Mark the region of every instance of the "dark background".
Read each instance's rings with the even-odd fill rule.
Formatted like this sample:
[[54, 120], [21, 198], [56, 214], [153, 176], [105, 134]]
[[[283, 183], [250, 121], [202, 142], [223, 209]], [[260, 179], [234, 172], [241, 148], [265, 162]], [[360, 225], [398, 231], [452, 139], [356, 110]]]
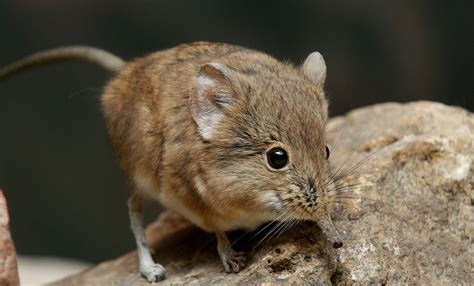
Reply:
[[[200, 40], [228, 42], [264, 51], [280, 59], [300, 64], [311, 51], [321, 51], [328, 67], [327, 92], [331, 102], [331, 115], [340, 115], [354, 108], [379, 102], [396, 101], [432, 100], [473, 110], [473, 48], [472, 1], [217, 1], [110, 1], [48, 0], [12, 1], [0, 0], [0, 65], [4, 65], [37, 50], [64, 45], [82, 44], [100, 47], [129, 59], [182, 43]], [[81, 64], [63, 64], [32, 70], [0, 83], [0, 187], [4, 189], [10, 208], [13, 235], [18, 251], [23, 254], [54, 255], [97, 261], [117, 256], [134, 247], [127, 216], [126, 202], [129, 192], [126, 181], [118, 168], [106, 138], [99, 103], [99, 95], [110, 75], [93, 66]]]

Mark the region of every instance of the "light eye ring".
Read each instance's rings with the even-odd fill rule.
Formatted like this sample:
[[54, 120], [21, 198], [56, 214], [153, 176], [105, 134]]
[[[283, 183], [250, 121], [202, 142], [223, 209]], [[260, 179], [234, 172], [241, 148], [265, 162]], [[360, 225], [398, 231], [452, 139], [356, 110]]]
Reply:
[[290, 158], [288, 153], [285, 148], [284, 148], [280, 146], [273, 146], [268, 149], [267, 150], [264, 155], [264, 158], [266, 165], [269, 170], [279, 172], [287, 170], [289, 166], [290, 162]]

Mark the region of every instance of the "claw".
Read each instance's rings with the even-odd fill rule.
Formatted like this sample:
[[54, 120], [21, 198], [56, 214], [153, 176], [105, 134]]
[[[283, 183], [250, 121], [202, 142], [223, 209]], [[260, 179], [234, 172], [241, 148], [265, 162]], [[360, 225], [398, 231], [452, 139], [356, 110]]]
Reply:
[[160, 281], [164, 279], [166, 275], [166, 273], [165, 269], [162, 265], [158, 264], [152, 264], [154, 265], [149, 265], [141, 267], [140, 268], [140, 272], [147, 280], [147, 281], [151, 283]]
[[223, 263], [225, 269], [227, 273], [236, 273], [240, 272], [243, 268], [245, 268], [247, 260], [247, 253], [243, 252], [235, 252], [231, 249], [224, 254], [221, 254], [221, 259]]
[[246, 266], [247, 258], [247, 252], [235, 252], [232, 248], [230, 243], [225, 233], [226, 232], [216, 232], [216, 235], [218, 242], [217, 248], [223, 265], [227, 273], [233, 273], [231, 272], [237, 273], [241, 271]]

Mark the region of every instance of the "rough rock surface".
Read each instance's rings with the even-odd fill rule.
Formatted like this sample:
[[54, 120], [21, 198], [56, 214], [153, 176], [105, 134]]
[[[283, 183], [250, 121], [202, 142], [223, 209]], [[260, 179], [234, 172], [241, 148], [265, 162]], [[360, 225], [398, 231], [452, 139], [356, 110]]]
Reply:
[[14, 245], [11, 239], [9, 228], [9, 220], [8, 211], [5, 198], [4, 198], [2, 190], [0, 190], [0, 285], [19, 285], [19, 278], [18, 274], [17, 265], [16, 253]]
[[[314, 224], [303, 222], [287, 233], [258, 244], [262, 237], [238, 246], [251, 249], [251, 264], [239, 274], [226, 274], [220, 264], [212, 237], [194, 228], [176, 214], [166, 211], [148, 230], [148, 238], [156, 248], [156, 259], [168, 269], [168, 278], [160, 284], [246, 284], [270, 285], [287, 284], [348, 285], [386, 284], [467, 285], [474, 281], [473, 266], [474, 206], [474, 115], [462, 109], [429, 102], [417, 102], [406, 104], [387, 103], [354, 110], [345, 116], [332, 119], [328, 126], [328, 135], [332, 148], [331, 156], [335, 173], [341, 176], [339, 194], [334, 199], [333, 219], [346, 245], [337, 251], [330, 247]], [[132, 252], [120, 258], [102, 263], [82, 273], [57, 282], [58, 285], [108, 285], [148, 285], [138, 273], [136, 252]], [[248, 241], [247, 237], [239, 241]]]

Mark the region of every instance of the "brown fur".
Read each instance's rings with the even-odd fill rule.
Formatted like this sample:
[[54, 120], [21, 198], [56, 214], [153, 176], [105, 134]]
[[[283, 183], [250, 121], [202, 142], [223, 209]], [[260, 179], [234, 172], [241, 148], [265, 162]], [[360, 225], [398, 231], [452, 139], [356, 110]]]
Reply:
[[[208, 231], [224, 231], [240, 227], [255, 227], [251, 222], [247, 226], [244, 218], [257, 217], [266, 212], [277, 215], [277, 211], [265, 205], [260, 195], [265, 192], [273, 193], [280, 198], [287, 212], [295, 212], [294, 216], [317, 220], [316, 210], [317, 202], [311, 198], [311, 191], [319, 198], [324, 196], [324, 189], [329, 179], [327, 161], [325, 157], [325, 141], [324, 130], [327, 118], [327, 104], [322, 87], [313, 83], [298, 69], [289, 64], [281, 63], [266, 54], [235, 46], [224, 44], [198, 42], [158, 52], [132, 62], [126, 66], [108, 86], [102, 99], [102, 104], [110, 137], [119, 162], [139, 191], [160, 200], [168, 207], [178, 209], [185, 207], [202, 221], [193, 221]], [[232, 88], [238, 96], [236, 102], [225, 111], [223, 119], [218, 125], [211, 141], [204, 141], [200, 136], [190, 111], [190, 96], [195, 78], [201, 66], [210, 62], [217, 62], [229, 68], [235, 77]], [[283, 146], [289, 154], [291, 162], [288, 170], [281, 172], [270, 171], [265, 164], [265, 150], [274, 145]], [[137, 175], [153, 186], [145, 190], [137, 185]], [[206, 192], [199, 192], [196, 177], [202, 185]]]
[[[310, 54], [300, 68], [281, 62], [263, 53], [227, 44], [197, 42], [154, 53], [126, 64], [123, 60], [107, 52], [91, 47], [65, 47], [39, 52], [0, 70], [0, 78], [9, 76], [28, 67], [64, 60], [82, 60], [95, 63], [118, 74], [108, 85], [102, 99], [102, 105], [107, 125], [107, 130], [118, 160], [130, 179], [135, 191], [128, 201], [131, 228], [136, 240], [140, 272], [152, 283], [164, 278], [165, 270], [162, 265], [154, 262], [144, 234], [142, 218], [144, 196], [159, 200], [165, 206], [175, 210], [203, 229], [216, 233], [218, 250], [224, 267], [228, 272], [239, 272], [246, 264], [246, 253], [235, 253], [224, 231], [240, 228], [253, 229], [266, 222], [277, 220], [289, 223], [300, 218], [316, 221], [336, 249], [343, 246], [326, 210], [335, 189], [329, 174], [324, 134], [328, 106], [323, 90], [326, 73], [326, 67], [322, 56], [316, 52]], [[267, 152], [277, 146], [288, 154], [288, 163], [273, 169], [267, 158]]]

